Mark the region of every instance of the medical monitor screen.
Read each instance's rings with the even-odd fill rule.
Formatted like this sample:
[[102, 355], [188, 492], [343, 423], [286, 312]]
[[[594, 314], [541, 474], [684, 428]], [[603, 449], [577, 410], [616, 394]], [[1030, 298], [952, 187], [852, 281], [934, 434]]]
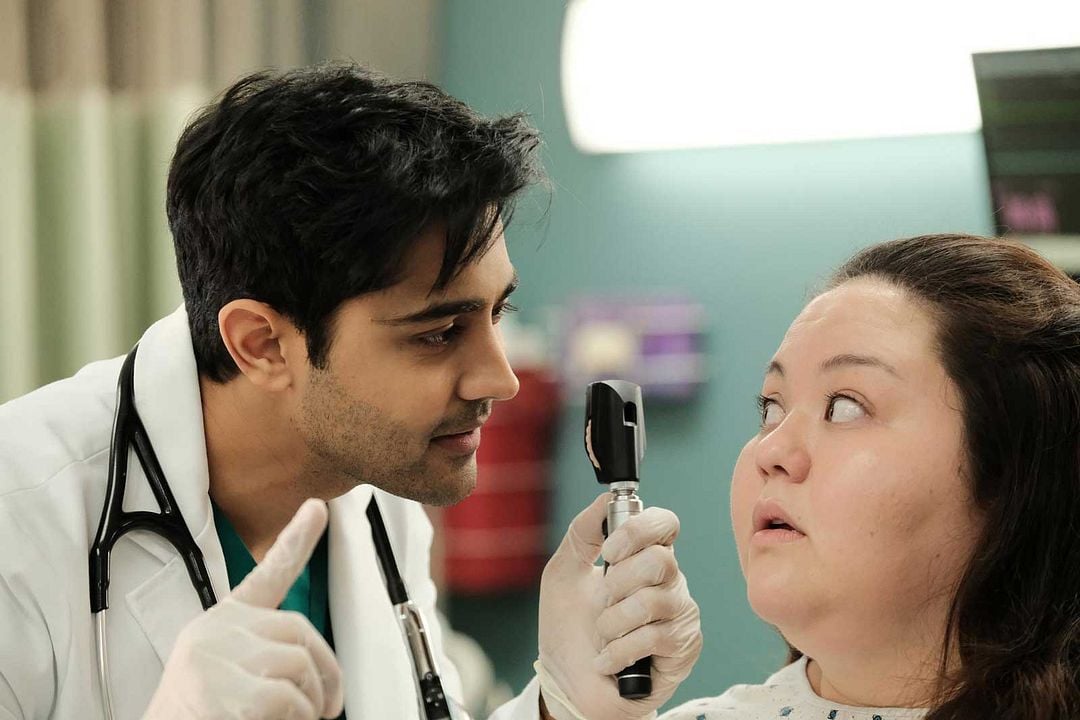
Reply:
[[974, 54], [973, 61], [983, 125], [983, 133], [997, 234], [1021, 239], [1041, 250], [1049, 247], [1048, 255], [1074, 275], [1080, 274], [1080, 47]]

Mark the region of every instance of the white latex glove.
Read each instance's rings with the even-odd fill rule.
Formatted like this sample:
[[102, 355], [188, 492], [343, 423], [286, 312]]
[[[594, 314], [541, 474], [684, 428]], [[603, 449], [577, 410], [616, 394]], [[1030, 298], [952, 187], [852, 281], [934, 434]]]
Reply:
[[[679, 570], [672, 546], [679, 532], [679, 519], [670, 511], [651, 507], [627, 521], [605, 541], [601, 529], [610, 495], [603, 494], [573, 520], [562, 543], [545, 567], [541, 583], [539, 619], [539, 659], [537, 666], [543, 699], [549, 715], [557, 720], [626, 720], [651, 717], [687, 676], [702, 650], [699, 610], [688, 591], [685, 578]], [[632, 700], [620, 698], [614, 674], [644, 656], [652, 656], [652, 694], [647, 698]], [[601, 552], [610, 565], [606, 575], [595, 563]]]
[[261, 562], [229, 596], [185, 626], [180, 633], [143, 720], [264, 719], [312, 720], [337, 717], [343, 709], [341, 670], [330, 647], [306, 617], [298, 613], [276, 609], [308, 561], [328, 522], [327, 506], [321, 500], [308, 500], [302, 505]]

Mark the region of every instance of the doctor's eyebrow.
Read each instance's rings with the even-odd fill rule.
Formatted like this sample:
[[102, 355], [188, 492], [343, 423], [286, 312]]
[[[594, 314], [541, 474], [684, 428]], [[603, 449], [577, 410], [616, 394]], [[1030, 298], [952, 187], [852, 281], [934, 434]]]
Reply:
[[[831, 357], [820, 364], [820, 370], [824, 372], [845, 367], [871, 367], [880, 369], [898, 378], [902, 378], [893, 366], [886, 362], [873, 356], [869, 356], [853, 354], [842, 354]], [[775, 374], [784, 377], [784, 367], [779, 361], [773, 360], [767, 365], [765, 375]]]
[[[465, 299], [436, 302], [425, 307], [420, 310], [401, 317], [377, 320], [381, 324], [396, 326], [435, 321], [443, 318], [472, 313], [480, 310], [487, 306], [488, 301], [481, 298], [465, 298]], [[504, 301], [517, 289], [519, 282], [516, 272], [495, 304], [497, 306]]]

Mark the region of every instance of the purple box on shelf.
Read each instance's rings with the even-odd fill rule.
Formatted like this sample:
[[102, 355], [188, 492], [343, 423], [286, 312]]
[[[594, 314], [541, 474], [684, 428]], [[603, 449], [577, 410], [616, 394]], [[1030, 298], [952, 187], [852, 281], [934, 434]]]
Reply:
[[655, 400], [684, 400], [696, 395], [706, 378], [704, 343], [705, 310], [700, 304], [679, 296], [636, 297], [593, 296], [579, 298], [569, 304], [564, 315], [560, 360], [561, 376], [566, 386], [575, 392], [589, 382], [614, 377], [640, 384], [646, 396]]

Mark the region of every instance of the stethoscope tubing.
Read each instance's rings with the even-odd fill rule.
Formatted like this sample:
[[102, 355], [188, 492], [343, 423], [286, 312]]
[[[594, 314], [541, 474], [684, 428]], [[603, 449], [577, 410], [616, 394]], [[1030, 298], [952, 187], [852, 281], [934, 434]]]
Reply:
[[[201, 550], [192, 536], [169, 486], [134, 403], [134, 368], [138, 344], [129, 353], [121, 369], [117, 390], [117, 409], [114, 417], [112, 442], [110, 449], [109, 472], [103, 512], [89, 556], [90, 598], [91, 612], [96, 613], [108, 607], [108, 588], [110, 580], [110, 556], [115, 543], [126, 533], [135, 530], [144, 530], [157, 534], [170, 542], [181, 556], [204, 610], [216, 604], [216, 598]], [[123, 504], [128, 474], [129, 448], [134, 450], [161, 512], [137, 511], [123, 511]]]
[[[134, 404], [134, 368], [138, 344], [128, 354], [121, 369], [117, 385], [117, 403], [113, 423], [108, 475], [104, 506], [98, 529], [89, 553], [89, 588], [91, 612], [94, 619], [97, 641], [98, 678], [106, 720], [112, 720], [114, 716], [109, 678], [106, 624], [111, 552], [117, 541], [125, 534], [134, 530], [144, 530], [157, 534], [170, 542], [181, 556], [204, 610], [216, 604], [216, 598], [202, 553], [187, 527]], [[129, 512], [122, 510], [128, 473], [129, 452], [132, 448], [141, 466], [161, 512], [137, 511]]]

